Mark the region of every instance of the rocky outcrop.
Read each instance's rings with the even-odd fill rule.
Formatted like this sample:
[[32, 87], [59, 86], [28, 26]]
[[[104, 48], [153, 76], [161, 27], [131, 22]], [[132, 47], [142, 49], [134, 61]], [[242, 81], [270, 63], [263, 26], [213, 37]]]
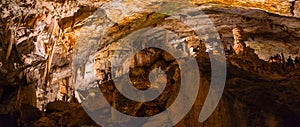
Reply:
[[45, 126], [49, 127], [64, 126], [86, 126], [97, 127], [98, 125], [88, 116], [80, 105], [81, 104], [76, 103], [72, 103], [55, 101], [48, 104], [46, 108], [46, 112], [44, 116], [39, 118], [38, 120], [32, 121], [33, 123], [29, 126], [41, 127], [45, 127]]
[[[122, 38], [131, 33], [142, 28], [159, 26], [173, 32], [182, 38], [177, 40], [170, 35], [170, 41], [174, 42], [173, 46], [180, 50], [186, 51], [187, 55], [195, 55], [201, 65], [203, 87], [192, 111], [176, 126], [292, 126], [297, 125], [299, 103], [294, 100], [299, 100], [297, 84], [299, 80], [299, 75], [296, 70], [288, 73], [277, 64], [269, 64], [263, 61], [268, 59], [272, 55], [282, 52], [286, 56], [299, 54], [299, 1], [290, 1], [271, 0], [267, 1], [239, 0], [194, 0], [193, 3], [202, 8], [209, 17], [222, 37], [223, 43], [227, 46], [234, 46], [237, 54], [228, 57], [228, 80], [224, 96], [214, 114], [205, 123], [199, 123], [197, 119], [206, 95], [202, 90], [207, 91], [209, 87], [209, 61], [205, 55], [205, 47], [202, 42], [202, 37], [194, 40], [195, 33], [183, 23], [193, 18], [193, 14], [180, 16], [180, 21], [167, 19], [167, 15], [152, 13], [142, 13], [129, 16], [112, 26], [106, 34], [107, 36], [99, 46], [99, 50], [91, 61], [95, 60], [97, 82], [84, 82], [80, 85], [94, 85], [101, 84], [101, 89], [109, 102], [122, 112], [138, 116], [153, 115], [168, 107], [172, 102], [173, 97], [168, 98], [167, 95], [176, 95], [176, 90], [168, 87], [166, 91], [155, 103], [130, 103], [125, 106], [119, 102], [128, 101], [117, 92], [111, 82], [110, 73], [120, 77], [127, 71], [120, 68], [115, 72], [111, 72], [109, 60], [115, 47]], [[72, 54], [75, 50], [75, 44], [78, 39], [80, 31], [89, 16], [105, 3], [110, 1], [46, 1], [42, 0], [34, 1], [12, 1], [1, 0], [1, 6], [0, 32], [1, 36], [0, 51], [0, 109], [1, 125], [15, 126], [19, 116], [15, 116], [15, 112], [21, 112], [21, 105], [26, 104], [30, 107], [24, 108], [30, 112], [35, 112], [36, 116], [29, 116], [21, 115], [22, 123], [37, 126], [73, 126], [94, 125], [84, 112], [79, 105], [55, 103], [59, 107], [44, 107], [50, 102], [57, 100], [73, 101], [75, 92], [72, 82], [76, 77], [72, 77]], [[162, 67], [170, 73], [168, 78], [161, 80], [175, 85], [179, 79], [178, 72], [174, 58], [167, 53], [154, 49], [138, 52], [132, 64], [140, 67], [131, 69], [130, 73], [133, 77], [134, 86], [140, 89], [145, 89], [149, 88], [149, 82], [145, 79], [153, 68]], [[99, 23], [108, 23], [113, 18], [119, 19], [110, 14], [128, 14], [121, 8], [107, 12], [99, 11]], [[94, 50], [92, 46], [98, 38], [85, 39], [83, 44], [77, 46], [87, 47], [80, 50]], [[160, 2], [145, 2], [141, 1], [134, 4], [153, 8], [160, 6]], [[34, 109], [30, 105], [47, 111], [46, 116], [36, 120], [41, 115]], [[158, 31], [157, 36], [149, 37], [149, 41], [165, 40], [159, 36], [165, 34]], [[244, 32], [235, 34], [231, 30], [236, 26], [240, 26]], [[95, 92], [91, 91], [90, 93], [85, 93], [86, 97], [95, 97]], [[86, 58], [93, 57], [94, 51], [84, 54]], [[89, 38], [93, 33], [80, 34], [80, 35]], [[82, 66], [78, 66], [80, 74], [86, 69]], [[80, 61], [74, 65], [82, 65], [88, 61]], [[102, 106], [97, 104], [96, 109]], [[103, 110], [107, 113], [111, 110]], [[162, 107], [157, 110], [157, 106]], [[26, 112], [22, 114], [30, 114]]]

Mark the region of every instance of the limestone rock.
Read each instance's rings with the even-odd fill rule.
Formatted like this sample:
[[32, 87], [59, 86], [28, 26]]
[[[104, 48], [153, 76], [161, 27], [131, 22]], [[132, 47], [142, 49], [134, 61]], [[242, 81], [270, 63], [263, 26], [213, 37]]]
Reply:
[[[140, 52], [136, 55], [132, 65], [140, 67], [128, 73], [133, 74], [132, 80], [137, 88], [146, 89], [149, 84], [147, 80], [147, 74], [154, 68], [161, 67], [169, 76], [160, 80], [168, 83], [164, 94], [152, 103], [132, 103], [117, 93], [110, 78], [109, 64], [110, 46], [115, 44], [125, 36], [136, 30], [148, 27], [161, 27], [173, 32], [181, 37], [194, 36], [193, 30], [186, 28], [185, 22], [193, 16], [182, 16], [182, 22], [165, 19], [165, 15], [151, 13], [131, 15], [118, 23], [108, 24], [109, 20], [121, 18], [114, 14], [127, 15], [124, 9], [115, 10], [108, 7], [109, 12], [97, 12], [99, 16], [97, 21], [102, 25], [113, 26], [107, 32], [108, 37], [99, 43], [97, 37], [90, 39], [91, 34], [96, 36], [97, 32], [91, 33], [79, 34], [83, 25], [88, 17], [101, 6], [108, 1], [101, 0], [71, 1], [59, 0], [53, 1], [35, 0], [20, 1], [2, 0], [0, 6], [1, 15], [0, 30], [1, 37], [0, 54], [0, 126], [7, 126], [10, 121], [14, 124], [16, 120], [8, 115], [1, 115], [17, 112], [19, 102], [35, 105], [35, 100], [39, 103], [55, 100], [59, 90], [64, 94], [69, 94], [74, 87], [71, 81], [65, 84], [66, 87], [58, 87], [62, 80], [73, 80], [71, 63], [74, 62], [75, 68], [80, 65], [81, 73], [85, 73], [84, 68], [85, 58], [92, 57], [94, 48], [101, 50], [101, 59], [106, 62], [95, 63], [101, 73], [97, 73], [97, 80], [105, 81], [100, 84], [109, 102], [123, 112], [138, 116], [153, 115], [170, 106], [175, 98], [180, 79], [180, 69], [175, 65], [174, 58], [166, 53], [153, 49]], [[206, 46], [199, 46], [198, 40], [187, 40], [190, 47], [198, 47], [203, 53], [198, 56], [200, 68], [203, 73], [203, 88], [199, 92], [199, 98], [191, 112], [176, 126], [298, 126], [299, 103], [294, 101], [299, 99], [299, 90], [298, 86], [299, 80], [299, 69], [291, 70], [296, 72], [287, 72], [277, 65], [273, 66], [259, 59], [282, 51], [286, 54], [295, 54], [299, 49], [299, 32], [300, 26], [299, 17], [299, 1], [294, 1], [294, 9], [291, 8], [289, 1], [275, 0], [264, 1], [252, 0], [195, 0], [196, 5], [203, 9], [223, 38], [224, 43], [231, 45], [234, 41], [234, 50], [239, 55], [228, 58], [228, 79], [223, 98], [213, 115], [203, 123], [198, 122], [197, 117], [206, 96], [205, 91], [209, 89], [210, 72], [209, 59], [204, 52]], [[33, 126], [94, 126], [95, 124], [85, 113], [79, 104], [63, 102], [51, 102], [46, 108], [45, 116], [35, 122]], [[126, 6], [134, 6], [131, 11], [137, 12], [150, 5], [152, 9], [166, 3], [164, 2], [153, 1], [125, 1]], [[50, 70], [53, 75], [49, 77], [50, 83], [45, 83], [43, 78], [45, 67], [52, 50], [51, 42], [56, 41], [54, 55]], [[75, 47], [78, 37], [84, 38], [81, 45], [76, 44], [80, 51], [92, 51], [84, 54], [84, 58], [75, 61], [72, 57], [72, 52], [81, 53], [76, 51]], [[30, 118], [26, 117], [25, 122], [35, 120], [36, 116], [31, 117], [29, 113], [38, 114], [35, 109], [23, 107]], [[92, 98], [88, 105], [92, 105], [97, 97], [97, 93], [90, 91], [86, 97]], [[58, 28], [52, 32], [50, 22], [58, 20]], [[157, 33], [152, 41], [159, 42], [165, 37]], [[99, 111], [104, 105], [94, 105], [93, 110]], [[20, 98], [16, 91], [21, 87]], [[92, 29], [101, 31], [102, 27], [96, 27]], [[49, 87], [44, 91], [40, 91], [42, 87]], [[243, 28], [233, 28], [233, 24]], [[118, 73], [119, 77], [127, 73]], [[89, 81], [81, 85], [90, 85]], [[112, 114], [109, 109], [104, 111]], [[174, 6], [167, 3], [167, 7]], [[98, 26], [91, 23], [91, 27]], [[165, 119], [160, 119], [152, 121], [161, 121]], [[294, 16], [289, 13], [293, 10]], [[97, 43], [98, 48], [92, 43]], [[60, 16], [55, 18], [54, 14]], [[38, 95], [34, 94], [36, 89]], [[245, 43], [251, 47], [246, 47]], [[125, 72], [127, 70], [117, 70]]]
[[300, 1], [295, 1], [294, 10], [294, 16], [300, 18]]
[[163, 51], [162, 56], [164, 60], [169, 62], [170, 61], [176, 60], [175, 59], [173, 56], [166, 52], [164, 52]]
[[40, 111], [39, 110], [39, 109], [28, 104], [22, 104], [20, 109], [21, 119], [22, 125], [27, 126], [32, 126], [32, 122], [37, 120], [42, 116], [42, 112]]
[[242, 28], [238, 27], [237, 27], [232, 30], [234, 38], [234, 45], [233, 49], [234, 49], [236, 54], [242, 54], [240, 53], [244, 52], [245, 48], [246, 48], [246, 44], [244, 42], [243, 33], [244, 33]]
[[56, 102], [51, 102], [47, 104], [46, 108], [46, 112], [50, 112], [48, 113], [53, 112], [61, 112], [65, 111], [69, 109], [69, 104], [65, 102], [59, 101], [54, 101]]
[[59, 89], [60, 93], [65, 95], [68, 94], [67, 86], [66, 85], [65, 80], [64, 82], [60, 82], [59, 87]]
[[100, 109], [107, 108], [105, 104], [107, 102], [105, 102], [106, 100], [99, 99], [101, 98], [99, 97], [101, 93], [99, 93], [101, 92], [97, 89], [92, 88], [88, 90], [88, 94], [84, 102], [82, 102], [82, 105], [86, 107], [89, 111], [95, 111]]
[[55, 127], [56, 125], [55, 121], [51, 120], [47, 117], [41, 117], [39, 120], [34, 122], [34, 126], [37, 127]]
[[135, 66], [139, 67], [144, 66], [148, 67], [158, 60], [160, 57], [160, 51], [153, 48], [149, 48], [151, 49], [146, 52], [139, 52], [136, 54], [135, 55]]
[[95, 122], [90, 119], [92, 118], [89, 117], [81, 106], [81, 105], [77, 103], [59, 102], [52, 102], [47, 105], [47, 112], [46, 112], [44, 117], [42, 117], [34, 122], [34, 126], [42, 127], [45, 126], [55, 127], [56, 126], [85, 126], [89, 125], [93, 126], [97, 126]]

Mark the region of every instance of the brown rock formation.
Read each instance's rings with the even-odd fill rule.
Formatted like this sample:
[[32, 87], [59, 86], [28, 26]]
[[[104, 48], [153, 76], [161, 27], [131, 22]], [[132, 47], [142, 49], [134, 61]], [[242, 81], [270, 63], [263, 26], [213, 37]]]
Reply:
[[74, 103], [60, 102], [55, 101], [48, 104], [46, 109], [47, 113], [45, 116], [41, 117], [30, 125], [29, 126], [41, 127], [45, 127], [45, 126], [49, 127], [64, 126], [87, 126], [98, 127], [96, 123], [93, 122], [78, 103]]
[[295, 1], [294, 5], [294, 9], [293, 12], [295, 17], [300, 17], [300, 1], [296, 0], [298, 1]]
[[[243, 0], [192, 0], [197, 6], [202, 7], [214, 24], [219, 33], [223, 35], [222, 40], [227, 45], [234, 45], [234, 51], [240, 55], [228, 56], [228, 78], [224, 95], [218, 107], [210, 118], [203, 123], [198, 123], [198, 117], [209, 88], [210, 78], [210, 66], [208, 56], [204, 54], [205, 46], [197, 39], [187, 39], [189, 48], [193, 47], [196, 52], [200, 67], [201, 75], [201, 86], [197, 100], [192, 110], [177, 126], [295, 126], [299, 125], [299, 92], [299, 74], [297, 69], [287, 72], [282, 70], [280, 65], [267, 63], [260, 59], [266, 60], [270, 56], [282, 52], [285, 56], [294, 55], [299, 49], [299, 32], [300, 26], [299, 17], [299, 1], [295, 1], [292, 8], [288, 1], [274, 0], [263, 1]], [[96, 125], [78, 104], [63, 102], [48, 103], [57, 99], [66, 100], [61, 96], [73, 97], [75, 92], [72, 82], [76, 77], [72, 77], [72, 69], [78, 68], [84, 77], [86, 67], [76, 65], [84, 65], [87, 61], [79, 60], [74, 64], [76, 68], [72, 68], [72, 53], [82, 53], [81, 50], [88, 51], [94, 50], [93, 44], [97, 43], [97, 38], [89, 38], [93, 33], [79, 34], [82, 27], [88, 17], [107, 1], [98, 0], [94, 1], [84, 1], [80, 0], [72, 1], [47, 1], [43, 0], [29, 1], [14, 1], [2, 0], [0, 6], [0, 115], [0, 126], [17, 126], [17, 118], [23, 126], [73, 126]], [[136, 30], [143, 28], [159, 26], [173, 32], [182, 38], [195, 36], [193, 30], [179, 21], [167, 19], [165, 14], [144, 13], [131, 15], [112, 26], [106, 34], [108, 35], [99, 46], [99, 52], [95, 56], [96, 74], [98, 83], [107, 100], [116, 108], [125, 113], [137, 116], [150, 116], [159, 112], [171, 105], [176, 96], [180, 78], [180, 70], [176, 65], [176, 60], [169, 54], [152, 48], [136, 54], [132, 64], [140, 67], [132, 68], [129, 72], [132, 76], [133, 85], [140, 89], [147, 89], [150, 83], [147, 79], [148, 73], [154, 68], [161, 67], [167, 71], [169, 77], [165, 80], [169, 83], [164, 94], [154, 102], [148, 103], [131, 103], [117, 92], [111, 81], [110, 74], [116, 72], [110, 72], [110, 61], [111, 51], [120, 39]], [[108, 23], [111, 17], [105, 12], [99, 12], [100, 23]], [[83, 44], [76, 44], [77, 47], [82, 47], [79, 52], [75, 51], [75, 44], [79, 37], [87, 39]], [[95, 110], [111, 114], [110, 109], [106, 110], [102, 105], [95, 105]], [[32, 105], [41, 109], [46, 106], [46, 115], [41, 118], [39, 112]], [[84, 97], [96, 98], [94, 90], [90, 90]], [[113, 13], [126, 14], [123, 9], [109, 11]], [[127, 1], [129, 5], [136, 4], [147, 6], [144, 1], [135, 3]], [[82, 85], [98, 85], [94, 82], [83, 81]], [[183, 15], [182, 22], [188, 21], [192, 16]], [[126, 70], [119, 69], [117, 73], [121, 77]], [[93, 56], [93, 51], [83, 55], [87, 58]], [[157, 37], [148, 38], [155, 43], [161, 35]], [[153, 7], [158, 6], [156, 2], [150, 2], [149, 6]], [[50, 26], [57, 22], [56, 30]], [[183, 45], [180, 50], [187, 50]], [[234, 25], [240, 26], [244, 29], [234, 27]], [[127, 102], [126, 105], [118, 102]]]
[[246, 45], [244, 41], [244, 34], [243, 36], [244, 32], [243, 29], [239, 27], [237, 27], [232, 30], [234, 38], [234, 45], [233, 49], [234, 49], [236, 54], [242, 54], [244, 51], [246, 47]]

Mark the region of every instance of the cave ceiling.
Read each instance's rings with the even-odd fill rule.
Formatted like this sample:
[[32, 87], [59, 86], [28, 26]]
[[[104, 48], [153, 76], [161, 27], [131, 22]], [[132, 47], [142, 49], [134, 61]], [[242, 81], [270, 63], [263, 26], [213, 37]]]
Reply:
[[[99, 74], [111, 67], [106, 64], [121, 42], [125, 42], [127, 36], [137, 31], [141, 32], [140, 39], [132, 40], [132, 44], [127, 45], [121, 50], [127, 50], [142, 43], [146, 37], [150, 42], [164, 42], [168, 39], [175, 42], [177, 37], [185, 39], [191, 37], [197, 41], [196, 45], [203, 46], [198, 53], [204, 54], [209, 45], [201, 45], [200, 42], [206, 42], [212, 33], [216, 40], [221, 40], [224, 47], [228, 49], [239, 39], [234, 38], [233, 29], [238, 27], [244, 29], [239, 35], [243, 36], [248, 49], [250, 58], [241, 57], [233, 53], [233, 57], [227, 57], [228, 73], [227, 89], [224, 93], [225, 97], [229, 102], [222, 101], [221, 106], [238, 107], [240, 112], [231, 114], [231, 109], [227, 114], [234, 115], [240, 113], [241, 116], [232, 117], [232, 121], [237, 121], [234, 117], [242, 117], [244, 107], [238, 104], [252, 104], [268, 112], [272, 115], [283, 113], [279, 118], [286, 117], [285, 113], [299, 113], [298, 105], [292, 103], [299, 98], [299, 89], [295, 87], [299, 84], [299, 72], [292, 73], [286, 72], [284, 66], [274, 66], [266, 62], [270, 57], [282, 53], [285, 57], [290, 56], [294, 57], [300, 53], [300, 0], [294, 0], [178, 0], [174, 1], [170, 0], [74, 0], [0, 0], [0, 103], [0, 114], [6, 114], [18, 108], [20, 102], [25, 103], [43, 110], [48, 103], [63, 98], [59, 92], [71, 97], [75, 96], [74, 80], [79, 85], [94, 85], [96, 80], [94, 74], [103, 67]], [[163, 59], [167, 61], [172, 71], [174, 58], [157, 49], [151, 49], [145, 54], [141, 53], [137, 56], [147, 58], [136, 63], [152, 63], [150, 67], [157, 67], [152, 61]], [[210, 79], [205, 79], [210, 73], [210, 66], [205, 63], [205, 58], [195, 57], [204, 64], [200, 68], [204, 75], [204, 83], [208, 89]], [[204, 26], [198, 28], [208, 33], [198, 37], [196, 31], [185, 22], [185, 18], [197, 23]], [[207, 25], [197, 16], [204, 12], [217, 32], [206, 31], [211, 24]], [[201, 11], [192, 11], [185, 15], [177, 14], [179, 9], [189, 6], [200, 9]], [[143, 28], [156, 28], [162, 28], [148, 32]], [[84, 77], [86, 72], [93, 72], [90, 77]], [[275, 116], [269, 120], [278, 122]], [[102, 66], [98, 68], [93, 68], [93, 64]], [[136, 75], [140, 75], [141, 70], [137, 69]], [[221, 118], [212, 125], [221, 123]], [[206, 95], [199, 96], [204, 101]], [[225, 113], [218, 112], [226, 118]], [[107, 87], [108, 91], [115, 88]], [[149, 52], [153, 55], [145, 56]], [[80, 101], [79, 94], [76, 98]], [[273, 94], [265, 94], [266, 91]], [[274, 99], [269, 101], [267, 97]], [[176, 18], [171, 17], [173, 13]], [[189, 48], [193, 46], [188, 43]], [[252, 108], [248, 113], [252, 113]], [[252, 51], [256, 53], [251, 55]]]
[[[152, 12], [159, 7], [172, 7], [172, 5], [164, 5], [169, 0], [156, 1], [158, 0], [142, 1], [123, 0], [125, 7], [130, 7], [131, 13], [127, 12], [119, 5], [120, 1], [92, 0], [59, 0], [13, 1], [2, 0], [0, 6], [0, 21], [1, 43], [0, 54], [1, 62], [0, 66], [1, 72], [0, 83], [5, 84], [5, 83], [12, 84], [18, 82], [17, 79], [22, 79], [18, 74], [27, 68], [34, 66], [43, 71], [37, 72], [28, 70], [27, 77], [27, 81], [35, 82], [39, 84], [45, 77], [49, 77], [49, 70], [52, 68], [53, 83], [57, 83], [60, 79], [71, 76], [71, 68], [72, 54], [76, 48], [80, 51], [90, 50], [89, 47], [95, 48], [91, 50], [101, 51], [104, 54], [122, 38], [130, 33], [143, 28], [150, 27], [161, 26], [183, 37], [195, 35], [190, 29], [175, 20], [169, 20], [168, 15]], [[243, 27], [246, 39], [246, 44], [254, 49], [261, 59], [266, 60], [271, 56], [281, 52], [287, 55], [295, 55], [300, 53], [300, 1], [274, 0], [191, 0], [191, 5], [201, 8], [204, 13], [209, 17], [219, 34], [222, 35], [222, 41], [228, 45], [233, 45], [233, 40], [232, 29], [237, 26]], [[82, 33], [87, 28], [98, 28], [92, 24], [88, 24], [90, 19], [97, 18], [97, 23], [102, 24], [106, 23], [110, 25], [107, 32], [102, 34], [106, 37], [101, 39], [92, 33]], [[106, 7], [108, 13], [98, 9], [109, 2], [115, 2], [112, 7]], [[92, 41], [82, 40], [86, 43], [76, 43], [78, 38], [84, 38], [89, 39]], [[175, 1], [173, 7], [180, 4], [188, 2], [187, 1]], [[85, 57], [90, 57], [96, 53], [86, 52]], [[185, 29], [173, 29], [169, 27], [174, 25]], [[95, 47], [94, 43], [99, 43], [98, 47]], [[44, 77], [39, 79], [31, 77]], [[48, 66], [44, 71], [43, 66]], [[151, 9], [145, 10], [146, 7]], [[53, 34], [52, 38], [48, 37]], [[16, 71], [14, 73], [7, 73]]]

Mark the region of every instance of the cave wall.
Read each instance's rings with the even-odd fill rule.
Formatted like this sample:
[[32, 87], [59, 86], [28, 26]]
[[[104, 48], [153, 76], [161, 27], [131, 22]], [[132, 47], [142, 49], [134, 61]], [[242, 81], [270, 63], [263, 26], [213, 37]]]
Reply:
[[[88, 17], [93, 14], [98, 7], [109, 1], [49, 1], [18, 1], [14, 2], [2, 0], [0, 7], [1, 16], [0, 29], [1, 33], [0, 64], [0, 105], [2, 108], [1, 114], [6, 114], [11, 111], [19, 108], [20, 103], [28, 104], [43, 109], [46, 104], [57, 99], [60, 100], [68, 100], [74, 95], [74, 90], [72, 72], [72, 56], [80, 30]], [[244, 1], [230, 0], [214, 0], [200, 1], [194, 0], [193, 3], [204, 8], [204, 12], [209, 16], [220, 34], [222, 34], [222, 40], [228, 47], [233, 44], [232, 28], [236, 26], [240, 26], [244, 29], [246, 38], [246, 44], [254, 49], [261, 59], [267, 60], [269, 56], [282, 52], [287, 56], [294, 56], [299, 53], [300, 46], [298, 41], [300, 36], [299, 31], [300, 24], [299, 20], [300, 10], [300, 1], [288, 1], [272, 0], [258, 1], [248, 0]], [[252, 119], [243, 117], [242, 112], [245, 105], [243, 102], [233, 99], [228, 95], [221, 102], [216, 112], [208, 121], [203, 124], [196, 124], [200, 126], [214, 125], [220, 121], [225, 121], [215, 126], [228, 126], [236, 119], [240, 119], [242, 125], [250, 124], [244, 119]], [[122, 30], [116, 31], [119, 26], [133, 24], [132, 26], [141, 23], [135, 20], [148, 14], [137, 14], [113, 27], [109, 33], [114, 35], [110, 38], [120, 38], [133, 31], [125, 31], [126, 27]], [[114, 40], [99, 46], [104, 54], [111, 45], [116, 44]], [[232, 113], [226, 108], [232, 108], [231, 103], [233, 103], [235, 108], [236, 113]], [[164, 18], [164, 16], [158, 15], [149, 15], [153, 18]], [[102, 16], [103, 23], [111, 17]], [[178, 125], [188, 125], [190, 122], [182, 122]], [[193, 119], [198, 114], [191, 114]], [[198, 97], [203, 99], [205, 94]], [[123, 13], [121, 9], [116, 11]], [[151, 22], [148, 26], [155, 24]], [[139, 2], [143, 6], [144, 2]], [[231, 118], [225, 120], [224, 117]], [[63, 99], [64, 94], [67, 98]], [[267, 119], [273, 119], [272, 116]]]

